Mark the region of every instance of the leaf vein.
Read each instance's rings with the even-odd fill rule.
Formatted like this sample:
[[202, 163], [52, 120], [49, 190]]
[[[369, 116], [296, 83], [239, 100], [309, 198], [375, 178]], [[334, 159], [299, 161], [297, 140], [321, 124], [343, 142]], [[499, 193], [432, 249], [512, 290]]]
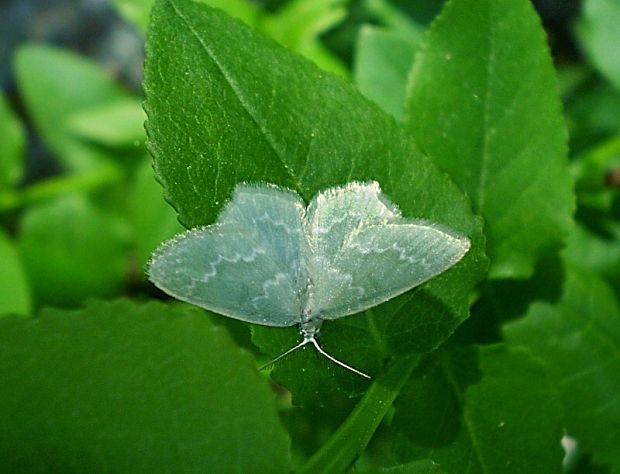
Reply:
[[258, 119], [254, 114], [250, 105], [245, 99], [243, 94], [234, 80], [209, 47], [194, 28], [190, 21], [180, 10], [177, 6], [175, 0], [168, 0], [177, 16], [181, 19], [191, 33], [196, 39], [204, 51], [215, 64], [230, 88], [238, 100], [241, 106], [256, 126], [263, 136], [266, 142], [279, 160], [282, 166], [291, 179], [298, 192], [303, 195], [303, 188], [296, 175], [286, 161], [283, 154], [278, 148], [272, 135], [260, 123]]

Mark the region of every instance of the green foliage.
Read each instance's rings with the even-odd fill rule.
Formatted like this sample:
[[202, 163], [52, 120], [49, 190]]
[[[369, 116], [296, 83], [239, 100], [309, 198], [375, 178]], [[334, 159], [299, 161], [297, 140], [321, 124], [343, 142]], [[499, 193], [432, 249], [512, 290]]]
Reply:
[[385, 468], [374, 470], [364, 470], [358, 472], [377, 474], [443, 474], [446, 472], [440, 468], [438, 464], [430, 460], [422, 460], [396, 466], [389, 468]]
[[298, 472], [302, 473], [327, 472], [342, 472], [362, 453], [380, 422], [388, 411], [418, 360], [417, 358], [399, 358], [374, 382], [349, 416], [345, 423], [341, 425], [335, 434]]
[[[404, 460], [414, 458], [430, 458], [449, 472], [506, 472], [559, 472], [562, 456], [558, 440], [561, 436], [560, 409], [554, 389], [542, 367], [522, 348], [509, 349], [500, 345], [480, 348], [479, 352], [470, 348], [459, 348], [448, 351], [440, 351], [419, 368], [402, 391], [395, 405], [396, 412], [392, 421], [392, 428], [400, 437], [395, 446], [396, 457]], [[513, 444], [516, 439], [520, 440], [517, 447]]]
[[23, 127], [9, 107], [4, 96], [0, 94], [0, 143], [2, 143], [0, 150], [0, 191], [13, 186], [18, 182], [22, 174], [23, 158], [23, 152], [25, 137]]
[[[312, 64], [252, 32], [249, 28], [216, 10], [187, 0], [156, 3], [148, 44], [145, 78], [147, 125], [157, 176], [186, 227], [210, 224], [238, 181], [267, 181], [294, 189], [307, 200], [323, 188], [353, 180], [377, 179], [388, 196], [398, 203], [405, 215], [442, 223], [474, 239], [474, 248], [457, 267], [424, 286], [413, 299], [409, 294], [371, 312], [324, 325], [322, 333], [326, 349], [362, 368], [376, 368], [382, 356], [430, 350], [444, 340], [467, 315], [468, 293], [484, 269], [479, 222], [471, 216], [466, 199], [455, 186], [425, 157], [386, 114], [362, 98], [356, 90], [335, 76], [325, 75]], [[312, 351], [304, 351], [282, 362], [274, 377], [289, 387], [299, 404], [311, 403], [317, 391], [358, 393], [360, 382], [347, 375], [334, 378]], [[277, 355], [292, 345], [293, 337], [274, 338], [270, 329], [256, 328], [255, 341], [269, 354]], [[163, 79], [173, 74], [185, 78], [181, 84]], [[247, 69], [261, 71], [260, 75], [246, 75]], [[302, 368], [307, 372], [303, 380], [298, 376]], [[356, 350], [362, 340], [365, 352]], [[214, 95], [197, 93], [206, 90], [214, 91]], [[250, 42], [254, 45], [252, 50], [242, 47]], [[199, 111], [211, 110], [207, 116]], [[337, 127], [346, 121], [348, 127]]]
[[[414, 54], [414, 49], [418, 42], [419, 38], [411, 35], [369, 25], [365, 25], [360, 31], [356, 49], [355, 72], [355, 82], [360, 91], [379, 105], [387, 112], [400, 120], [403, 113], [403, 105], [406, 93], [406, 79], [413, 62]], [[409, 55], [403, 54], [403, 51], [410, 51]]]
[[[529, 0], [363, 0], [351, 3], [341, 0], [114, 0], [119, 12], [146, 34], [145, 97], [131, 91], [91, 59], [48, 45], [22, 45], [13, 57], [17, 90], [0, 97], [0, 438], [0, 472], [283, 472], [438, 473], [620, 472], [620, 358], [620, 86], [617, 47], [617, 0], [586, 0], [572, 33], [584, 57], [563, 56], [560, 43], [553, 62], [541, 23]], [[306, 345], [261, 373], [255, 369], [300, 341], [297, 329], [253, 326], [178, 303], [153, 301], [165, 297], [146, 281], [143, 270], [154, 247], [187, 227], [212, 224], [238, 182], [269, 182], [294, 189], [307, 200], [322, 189], [354, 180], [376, 180], [407, 216], [429, 220], [472, 238], [473, 248], [461, 263], [423, 286], [361, 314], [325, 322], [319, 336], [322, 347], [336, 357], [372, 375], [369, 381], [339, 367]], [[40, 153], [54, 163], [38, 168]]]
[[531, 275], [537, 259], [552, 248], [560, 245], [570, 226], [572, 210], [572, 184], [566, 164], [566, 138], [552, 65], [538, 19], [527, 0], [505, 0], [499, 1], [477, 0], [470, 2], [455, 1], [448, 4], [431, 28], [412, 69], [405, 124], [420, 145], [455, 181], [471, 198], [475, 211], [484, 217], [488, 252], [491, 261], [490, 274], [492, 278], [523, 278]]
[[29, 315], [31, 311], [32, 303], [29, 284], [28, 284], [20, 257], [14, 243], [4, 232], [0, 231], [0, 262], [2, 262], [2, 270], [0, 273], [0, 316], [9, 314], [24, 315]]
[[102, 69], [74, 54], [48, 46], [38, 45], [30, 45], [22, 48], [16, 58], [15, 68], [21, 93], [27, 104], [38, 131], [63, 165], [69, 170], [86, 171], [94, 167], [105, 166], [112, 157], [109, 153], [75, 137], [68, 129], [67, 122], [74, 114], [124, 98], [126, 94]]
[[[340, 59], [333, 54], [318, 40], [319, 36], [340, 22], [346, 13], [344, 0], [291, 0], [275, 13], [269, 13], [258, 7], [256, 3], [249, 0], [197, 0], [200, 2], [221, 10], [253, 27], [284, 45], [306, 56], [324, 69], [344, 76], [348, 76], [348, 71]], [[151, 10], [155, 0], [115, 0], [120, 12], [141, 30], [146, 32]]]
[[340, 22], [346, 14], [345, 6], [346, 0], [315, 0], [311, 2], [304, 0], [294, 0], [289, 2], [275, 14], [263, 16], [259, 29], [281, 44], [302, 54], [312, 60], [325, 70], [337, 73], [343, 76], [348, 76], [348, 71], [339, 59], [329, 52], [321, 42], [317, 41], [317, 37]]
[[104, 146], [115, 147], [124, 147], [135, 146], [144, 140], [144, 134], [143, 123], [145, 119], [140, 100], [131, 96], [123, 99], [79, 111], [67, 118], [67, 128], [77, 136], [85, 140], [89, 140]]
[[[120, 13], [129, 21], [139, 28], [142, 32], [146, 32], [149, 22], [151, 9], [155, 0], [114, 0]], [[199, 0], [212, 6], [221, 9], [230, 15], [238, 18], [251, 25], [256, 25], [258, 22], [258, 15], [260, 11], [254, 4], [246, 0]]]
[[563, 406], [564, 424], [569, 434], [577, 439], [583, 449], [593, 454], [595, 460], [613, 466], [612, 472], [620, 472], [620, 454], [617, 449], [620, 438], [620, 334], [620, 310], [616, 297], [610, 288], [594, 274], [567, 266], [563, 294], [557, 304], [534, 303], [524, 318], [505, 327], [508, 344], [527, 346], [538, 359], [544, 362], [560, 395]]
[[161, 186], [153, 178], [153, 173], [151, 159], [146, 157], [136, 170], [132, 185], [134, 193], [130, 196], [129, 207], [129, 217], [134, 227], [134, 235], [137, 259], [140, 265], [140, 269], [144, 267], [153, 251], [161, 242], [182, 231], [183, 227], [177, 221], [176, 214], [170, 206], [163, 198]]
[[0, 455], [3, 471], [24, 472], [262, 472], [285, 473], [288, 465], [288, 439], [278, 418], [273, 395], [264, 379], [256, 373], [251, 356], [237, 348], [224, 330], [212, 325], [201, 310], [184, 306], [169, 306], [153, 302], [141, 305], [125, 301], [92, 303], [80, 311], [46, 310], [34, 320], [4, 318], [0, 322], [0, 375], [3, 381], [0, 394], [3, 415], [0, 419]]
[[620, 21], [620, 0], [584, 0], [583, 15], [578, 26], [578, 30], [582, 45], [586, 52], [590, 57], [593, 65], [613, 83], [615, 87], [620, 89], [620, 59], [617, 53], [617, 45], [620, 40], [620, 29], [618, 25]]
[[64, 305], [75, 304], [89, 296], [107, 296], [115, 294], [122, 285], [125, 269], [125, 255], [128, 247], [128, 235], [121, 222], [114, 216], [100, 211], [81, 195], [69, 195], [29, 209], [23, 219], [19, 237], [19, 246], [25, 267], [37, 298], [41, 303]]
[[[355, 48], [354, 69], [354, 79], [359, 90], [398, 120], [402, 119], [406, 95], [407, 78], [412, 65], [416, 50], [423, 37], [424, 27], [385, 0], [368, 0], [365, 7], [370, 11], [373, 22], [364, 24], [360, 27]], [[423, 3], [419, 7], [423, 10]]]

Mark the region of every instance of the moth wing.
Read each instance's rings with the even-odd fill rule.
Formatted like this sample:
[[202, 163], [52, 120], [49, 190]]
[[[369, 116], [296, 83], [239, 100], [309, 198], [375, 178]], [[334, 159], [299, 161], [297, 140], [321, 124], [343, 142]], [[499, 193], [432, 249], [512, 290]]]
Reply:
[[302, 298], [307, 282], [307, 278], [302, 258], [303, 238], [302, 223], [303, 205], [294, 193], [270, 186], [244, 186], [237, 188], [230, 203], [226, 206], [217, 224], [191, 230], [163, 244], [154, 252], [149, 268], [149, 278], [155, 285], [174, 297], [232, 318], [269, 326], [288, 326], [300, 322], [303, 308]]
[[311, 265], [315, 266], [317, 275], [329, 268], [335, 256], [349, 236], [362, 225], [371, 225], [397, 221], [401, 219], [400, 211], [381, 191], [377, 182], [363, 183], [353, 182], [344, 186], [328, 189], [317, 194], [310, 203], [305, 217], [309, 248], [311, 255], [309, 259]]
[[309, 305], [315, 313], [320, 314], [322, 319], [335, 319], [368, 309], [403, 293], [423, 283], [445, 271], [454, 265], [466, 254], [470, 247], [470, 242], [467, 238], [457, 235], [425, 222], [402, 219], [400, 223], [366, 226], [352, 233], [334, 257], [331, 267], [317, 280], [310, 297]]

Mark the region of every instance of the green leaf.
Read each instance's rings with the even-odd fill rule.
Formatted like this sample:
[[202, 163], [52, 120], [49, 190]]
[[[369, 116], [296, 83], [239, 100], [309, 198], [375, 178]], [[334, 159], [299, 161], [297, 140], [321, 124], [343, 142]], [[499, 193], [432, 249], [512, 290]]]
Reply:
[[89, 60], [64, 50], [48, 46], [38, 45], [28, 45], [20, 48], [17, 53], [15, 67], [19, 89], [38, 130], [45, 143], [67, 169], [74, 171], [85, 171], [97, 166], [108, 165], [114, 156], [74, 136], [67, 124], [69, 117], [76, 113], [123, 99], [128, 96], [100, 66]]
[[601, 141], [620, 133], [620, 115], [618, 111], [620, 107], [620, 92], [608, 84], [600, 81], [589, 81], [595, 83], [589, 84], [568, 100], [566, 106], [567, 122], [569, 126], [570, 138], [570, 148], [574, 155], [586, 151], [590, 148], [599, 146]]
[[526, 345], [546, 366], [560, 392], [564, 410], [564, 422], [569, 435], [577, 439], [581, 450], [592, 453], [595, 462], [606, 463], [612, 467], [612, 472], [620, 472], [620, 452], [618, 448], [620, 441], [620, 380], [620, 309], [613, 291], [595, 274], [577, 269], [569, 265], [566, 269], [566, 278], [563, 297], [557, 304], [534, 303], [525, 318], [507, 325], [504, 332], [509, 345]]
[[620, 91], [620, 59], [617, 53], [617, 45], [620, 41], [620, 30], [618, 26], [620, 22], [620, 0], [585, 0], [582, 7], [582, 15], [578, 24], [577, 32], [582, 46], [589, 57], [591, 63]]
[[[324, 324], [321, 337], [326, 349], [362, 370], [373, 366], [375, 373], [385, 356], [429, 350], [444, 340], [467, 315], [470, 289], [481, 276], [485, 265], [479, 221], [473, 218], [466, 198], [412, 143], [390, 117], [361, 96], [350, 84], [322, 71], [308, 61], [253, 32], [239, 22], [207, 6], [184, 0], [167, 0], [156, 3], [147, 46], [145, 78], [148, 144], [153, 154], [156, 173], [168, 199], [178, 211], [181, 222], [188, 227], [212, 223], [238, 181], [266, 181], [294, 189], [307, 199], [324, 188], [354, 180], [378, 180], [386, 194], [400, 206], [404, 214], [440, 223], [472, 238], [474, 247], [459, 265], [415, 291], [387, 303], [373, 311]], [[301, 350], [278, 365], [275, 378], [289, 386], [295, 381], [294, 396], [298, 403], [317, 403], [316, 393], [358, 394], [364, 385], [358, 377], [320, 359], [313, 350]], [[296, 329], [255, 328], [254, 338], [268, 354], [275, 355], [291, 347], [296, 338]]]
[[319, 41], [319, 36], [339, 24], [346, 16], [346, 0], [315, 0], [310, 2], [306, 0], [291, 0], [273, 15], [265, 15], [260, 25], [260, 30], [283, 45], [302, 54], [314, 62], [323, 69], [347, 77], [349, 73], [345, 65]]
[[[346, 15], [345, 0], [315, 0], [310, 2], [306, 0], [293, 0], [288, 2], [274, 14], [266, 14], [256, 3], [249, 0], [196, 0], [221, 10], [270, 36], [281, 44], [304, 55], [326, 70], [337, 73], [345, 77], [349, 75], [346, 65], [321, 44], [318, 38], [321, 34], [338, 24]], [[137, 26], [144, 33], [147, 29], [150, 13], [154, 0], [114, 0], [119, 12], [129, 21]]]
[[128, 22], [132, 24], [139, 29], [142, 33], [146, 32], [149, 20], [151, 8], [154, 0], [113, 0], [113, 4], [116, 8], [121, 16]]
[[614, 219], [606, 219], [601, 223], [604, 227], [605, 233], [597, 233], [583, 225], [579, 224], [575, 226], [569, 237], [566, 247], [563, 252], [564, 257], [574, 266], [597, 273], [601, 276], [620, 276], [620, 224]]
[[[121, 15], [129, 22], [133, 24], [145, 34], [149, 22], [151, 9], [155, 0], [112, 0]], [[230, 15], [238, 18], [250, 25], [257, 25], [262, 12], [256, 5], [249, 0], [200, 0], [209, 5], [221, 9]]]
[[11, 110], [3, 94], [0, 94], [0, 142], [2, 145], [0, 147], [0, 190], [12, 187], [17, 184], [21, 177], [23, 172], [23, 156], [25, 141], [25, 133], [20, 121]]
[[593, 147], [575, 157], [571, 163], [571, 170], [576, 182], [576, 190], [579, 191], [609, 192], [611, 186], [605, 186], [608, 175], [620, 167], [620, 134], [616, 134], [609, 139], [599, 142]]
[[203, 311], [183, 305], [172, 307], [153, 302], [140, 305], [126, 301], [94, 302], [81, 311], [46, 310], [36, 319], [3, 318], [0, 322], [0, 455], [4, 470], [15, 472], [259, 472], [288, 473], [288, 440], [275, 410], [274, 396], [265, 380], [256, 371], [251, 357], [235, 345], [224, 330], [212, 325]]
[[94, 169], [87, 172], [59, 175], [36, 181], [29, 185], [15, 190], [0, 193], [0, 213], [39, 203], [48, 201], [56, 197], [74, 193], [83, 192], [90, 193], [122, 183], [124, 178], [122, 168], [115, 166], [107, 166]]
[[491, 473], [560, 472], [563, 455], [560, 444], [562, 433], [560, 410], [554, 386], [544, 370], [524, 348], [507, 348], [503, 345], [480, 347], [479, 352], [479, 370], [476, 366], [476, 358], [471, 349], [463, 348], [439, 355], [436, 365], [418, 373], [405, 388], [397, 402], [393, 425], [405, 436], [398, 451], [401, 458], [421, 457], [431, 459], [448, 472]]
[[509, 348], [499, 345], [480, 348], [480, 367], [483, 377], [480, 383], [470, 387], [465, 395], [464, 420], [473, 436], [471, 440], [474, 448], [478, 453], [483, 472], [517, 473], [538, 471], [547, 473], [560, 472], [563, 455], [560, 443], [563, 434], [562, 430], [559, 401], [551, 379], [538, 362], [523, 348]]
[[413, 62], [415, 47], [421, 38], [421, 33], [417, 38], [412, 36], [390, 30], [369, 25], [364, 25], [360, 30], [355, 51], [354, 76], [356, 85], [364, 95], [373, 100], [384, 110], [400, 120], [403, 114], [403, 105], [405, 100], [407, 76]]
[[559, 91], [562, 98], [569, 98], [573, 95], [579, 93], [579, 89], [585, 85], [586, 81], [591, 78], [592, 72], [585, 64], [579, 63], [568, 63], [566, 64], [558, 65], [556, 71]]
[[363, 0], [364, 8], [373, 21], [383, 26], [392, 32], [402, 36], [407, 36], [417, 41], [421, 36], [426, 28], [426, 24], [436, 15], [441, 7], [441, 3], [433, 0], [426, 0], [418, 1], [414, 4], [401, 1], [395, 4], [390, 0]]
[[23, 218], [19, 235], [19, 246], [23, 260], [37, 303], [66, 305], [79, 303], [89, 297], [115, 294], [124, 282], [127, 262], [128, 237], [126, 227], [114, 216], [106, 214], [94, 207], [84, 195], [68, 195], [63, 197], [29, 209]]
[[231, 16], [239, 19], [249, 25], [256, 25], [262, 17], [262, 10], [258, 7], [256, 3], [251, 0], [200, 0], [212, 7], [218, 8], [225, 12]]
[[152, 252], [161, 242], [170, 238], [184, 229], [179, 223], [176, 214], [172, 208], [163, 198], [161, 186], [155, 180], [152, 167], [152, 162], [150, 157], [143, 161], [136, 171], [132, 187], [132, 193], [129, 204], [129, 217], [134, 230], [134, 240], [141, 272], [149, 259]]
[[99, 144], [111, 147], [126, 147], [139, 145], [145, 141], [145, 133], [143, 125], [145, 118], [140, 99], [131, 97], [99, 105], [86, 109], [81, 109], [67, 118], [67, 125], [68, 131], [85, 140], [93, 141]]
[[454, 0], [447, 3], [442, 13], [432, 26], [416, 58], [410, 77], [410, 87], [404, 123], [417, 142], [455, 181], [472, 199], [474, 210], [484, 217], [492, 278], [525, 278], [532, 273], [537, 260], [551, 249], [559, 246], [570, 228], [573, 205], [572, 184], [567, 165], [567, 138], [551, 59], [540, 22], [528, 0]]
[[7, 314], [24, 315], [29, 315], [32, 308], [32, 303], [30, 294], [30, 290], [20, 258], [14, 244], [8, 236], [0, 229], [0, 262], [2, 262], [2, 269], [0, 272], [0, 316]]
[[388, 468], [353, 471], [362, 474], [445, 474], [445, 472], [438, 464], [431, 460], [421, 460]]
[[383, 418], [391, 407], [393, 402], [418, 362], [419, 357], [397, 358], [380, 377], [376, 379], [347, 419], [321, 448], [296, 472], [300, 474], [309, 474], [319, 472], [344, 472], [363, 451]]

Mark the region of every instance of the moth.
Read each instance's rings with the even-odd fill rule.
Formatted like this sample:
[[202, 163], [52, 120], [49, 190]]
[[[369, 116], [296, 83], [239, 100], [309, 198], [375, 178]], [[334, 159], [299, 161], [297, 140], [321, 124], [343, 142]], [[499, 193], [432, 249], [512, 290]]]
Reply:
[[353, 182], [318, 192], [307, 206], [296, 192], [269, 184], [239, 184], [214, 224], [189, 230], [162, 244], [153, 254], [148, 270], [150, 281], [171, 296], [223, 315], [256, 324], [280, 327], [299, 325], [301, 341], [269, 364], [308, 344], [335, 363], [364, 377], [368, 375], [331, 356], [321, 348], [316, 339], [323, 321], [338, 319], [373, 307], [407, 291], [442, 273], [460, 261], [470, 248], [469, 239], [436, 224], [403, 217], [398, 207], [383, 194], [377, 182]]

